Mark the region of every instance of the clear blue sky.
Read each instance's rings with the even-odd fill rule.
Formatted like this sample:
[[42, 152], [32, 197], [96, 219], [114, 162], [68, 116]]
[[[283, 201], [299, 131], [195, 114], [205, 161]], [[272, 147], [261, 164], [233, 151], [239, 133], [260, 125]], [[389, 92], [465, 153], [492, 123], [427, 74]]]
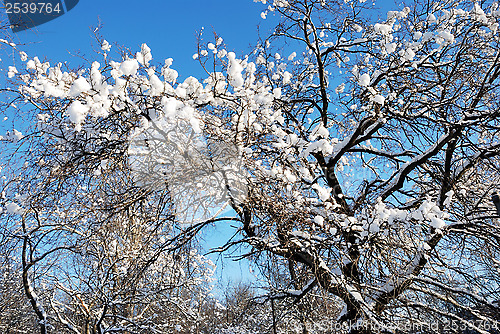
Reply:
[[113, 0], [96, 1], [92, 0], [81, 0], [76, 7], [61, 17], [27, 31], [16, 33], [13, 42], [27, 44], [29, 57], [37, 55], [41, 58], [46, 57], [50, 62], [66, 61], [75, 65], [81, 62], [78, 58], [68, 57], [69, 53], [75, 54], [78, 50], [84, 55], [92, 55], [92, 27], [96, 27], [99, 21], [103, 23], [102, 35], [110, 44], [115, 42], [138, 52], [142, 43], [146, 43], [152, 50], [154, 61], [162, 62], [162, 60], [170, 57], [174, 59], [174, 66], [183, 78], [201, 73], [201, 69], [191, 57], [196, 51], [196, 32], [204, 26], [206, 39], [212, 36], [213, 30], [222, 36], [229, 49], [239, 54], [248, 51], [250, 45], [257, 41], [256, 28], [261, 21], [260, 14], [264, 6], [249, 0], [195, 0], [181, 1], [149, 0], [145, 1]]

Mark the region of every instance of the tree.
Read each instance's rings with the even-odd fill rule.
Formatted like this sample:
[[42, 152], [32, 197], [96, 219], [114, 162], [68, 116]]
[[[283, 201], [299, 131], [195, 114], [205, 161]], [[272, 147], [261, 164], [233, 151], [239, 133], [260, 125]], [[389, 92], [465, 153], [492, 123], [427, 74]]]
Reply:
[[[29, 333], [38, 325], [42, 334], [51, 332], [82, 334], [117, 332], [155, 333], [162, 330], [173, 332], [195, 327], [200, 320], [198, 311], [208, 297], [213, 264], [197, 251], [194, 236], [177, 241], [176, 232], [179, 228], [173, 218], [171, 203], [166, 192], [151, 193], [135, 185], [126, 163], [127, 138], [134, 125], [134, 118], [120, 119], [119, 115], [109, 116], [94, 128], [94, 135], [74, 132], [62, 117], [64, 101], [50, 98], [45, 94], [29, 97], [23, 92], [9, 90], [6, 94], [14, 94], [20, 111], [19, 116], [35, 122], [24, 134], [14, 129], [3, 139], [9, 156], [4, 171], [3, 195], [2, 254], [8, 265], [4, 265], [6, 288], [12, 287], [12, 298], [19, 300], [22, 291], [26, 298], [10, 308], [26, 318], [32, 313], [37, 319], [29, 325]], [[28, 67], [34, 66], [41, 81], [47, 70], [50, 78], [78, 79], [61, 72], [60, 68], [48, 69], [48, 63], [42, 63], [36, 58], [28, 62]], [[28, 322], [24, 321], [11, 328], [18, 330], [25, 328]], [[34, 114], [24, 104], [37, 106]], [[31, 312], [26, 313], [26, 305], [31, 305]]]
[[[123, 156], [123, 166], [134, 178], [138, 192], [145, 191], [144, 201], [156, 208], [155, 200], [163, 193], [172, 207], [171, 215], [175, 233], [169, 244], [183, 246], [207, 226], [226, 221], [239, 225], [238, 233], [220, 251], [243, 245], [250, 251], [243, 256], [254, 261], [268, 280], [268, 299], [298, 301], [314, 296], [336, 300], [335, 321], [328, 330], [362, 333], [396, 330], [401, 333], [469, 330], [487, 334], [499, 319], [498, 254], [500, 237], [495, 210], [490, 198], [498, 183], [498, 136], [500, 55], [498, 31], [500, 12], [497, 2], [472, 3], [465, 1], [416, 2], [387, 14], [387, 20], [372, 22], [372, 6], [360, 1], [275, 1], [261, 14], [264, 18], [274, 13], [279, 21], [269, 37], [262, 40], [252, 53], [240, 59], [226, 48], [220, 36], [208, 43], [200, 39], [197, 57], [208, 75], [203, 81], [189, 76], [182, 83], [168, 58], [162, 67], [153, 66], [151, 51], [145, 44], [137, 54], [124, 54], [120, 61], [111, 61], [107, 56], [109, 44], [103, 42], [104, 65], [94, 62], [88, 71], [72, 71], [30, 59], [19, 77], [22, 82], [19, 92], [28, 109], [37, 112], [43, 126], [53, 130], [41, 130], [63, 140], [65, 159], [77, 169], [86, 161], [106, 166], [108, 156]], [[9, 212], [26, 216], [30, 209], [11, 205]], [[121, 195], [116, 194], [108, 210], [120, 208]], [[222, 215], [225, 206], [233, 209], [235, 214]], [[47, 109], [54, 113], [49, 117], [44, 116]]]

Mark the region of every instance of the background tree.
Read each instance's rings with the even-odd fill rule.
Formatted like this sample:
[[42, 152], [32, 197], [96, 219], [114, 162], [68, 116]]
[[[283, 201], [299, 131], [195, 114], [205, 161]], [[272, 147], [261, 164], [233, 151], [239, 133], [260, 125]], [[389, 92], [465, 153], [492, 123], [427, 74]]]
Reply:
[[[19, 322], [13, 329], [40, 327], [40, 332], [75, 333], [137, 332], [150, 333], [187, 330], [200, 322], [199, 311], [210, 290], [209, 284], [213, 270], [211, 262], [197, 252], [196, 243], [190, 242], [194, 235], [177, 242], [176, 235], [179, 227], [174, 220], [172, 206], [167, 192], [152, 193], [133, 184], [125, 155], [128, 145], [127, 137], [138, 118], [121, 119], [118, 114], [110, 115], [94, 128], [94, 134], [77, 132], [70, 128], [62, 115], [64, 102], [46, 93], [28, 98], [21, 93], [9, 91], [16, 96], [20, 116], [33, 123], [24, 134], [12, 129], [4, 139], [4, 147], [10, 155], [4, 168], [2, 246], [6, 250], [2, 254], [10, 264], [5, 266], [7, 287], [14, 287], [13, 292], [21, 291], [27, 298], [18, 300], [20, 305], [8, 305], [20, 312], [29, 304], [37, 319], [29, 325], [27, 321]], [[78, 80], [76, 74], [63, 73], [60, 67], [48, 69], [49, 65], [35, 58], [27, 64], [39, 78]], [[36, 114], [26, 106], [36, 106]]]

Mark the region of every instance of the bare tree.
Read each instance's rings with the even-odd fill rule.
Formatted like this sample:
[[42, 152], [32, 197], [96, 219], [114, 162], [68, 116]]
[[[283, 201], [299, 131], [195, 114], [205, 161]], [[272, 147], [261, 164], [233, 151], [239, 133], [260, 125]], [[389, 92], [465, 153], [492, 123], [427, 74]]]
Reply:
[[[18, 300], [25, 317], [35, 314], [36, 320], [30, 326], [39, 326], [41, 334], [51, 332], [83, 334], [117, 332], [156, 333], [163, 330], [176, 331], [199, 321], [197, 311], [208, 296], [213, 264], [198, 252], [194, 236], [178, 238], [179, 226], [174, 219], [172, 204], [168, 191], [152, 192], [135, 185], [127, 160], [128, 137], [138, 119], [130, 118], [121, 120], [118, 114], [111, 115], [101, 122], [94, 134], [69, 131], [64, 119], [64, 102], [43, 94], [25, 99], [17, 97], [16, 103], [37, 108], [35, 113], [29, 112], [18, 115], [33, 124], [24, 134], [14, 129], [4, 138], [4, 144], [10, 155], [4, 170], [3, 198], [2, 255], [11, 265], [5, 266], [5, 281], [12, 290], [12, 298]], [[28, 325], [27, 320], [17, 324], [15, 329], [20, 330]], [[58, 68], [47, 75], [52, 78], [62, 73]], [[34, 67], [45, 66], [36, 59]], [[25, 313], [27, 305], [31, 305], [31, 312]], [[42, 75], [40, 68], [36, 75]]]

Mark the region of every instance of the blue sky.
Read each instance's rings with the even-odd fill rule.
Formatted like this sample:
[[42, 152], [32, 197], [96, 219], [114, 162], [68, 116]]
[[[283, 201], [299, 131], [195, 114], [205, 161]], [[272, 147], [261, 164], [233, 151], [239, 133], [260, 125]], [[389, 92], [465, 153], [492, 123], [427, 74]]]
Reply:
[[146, 43], [152, 50], [154, 60], [159, 62], [170, 57], [174, 59], [174, 66], [183, 78], [201, 73], [201, 69], [191, 57], [196, 51], [196, 34], [203, 26], [206, 38], [211, 37], [214, 30], [223, 37], [229, 49], [239, 54], [249, 50], [249, 46], [257, 40], [256, 28], [261, 20], [260, 15], [263, 5], [255, 3], [251, 0], [215, 0], [167, 1], [155, 0], [141, 1], [107, 0], [103, 1], [81, 0], [75, 8], [61, 17], [27, 31], [20, 32], [14, 35], [14, 42], [26, 44], [29, 56], [46, 57], [50, 62], [67, 61], [74, 65], [81, 63], [80, 59], [69, 54], [92, 55], [93, 34], [91, 27], [95, 27], [101, 22], [103, 26], [101, 33], [108, 42], [121, 44], [135, 52], [139, 50], [142, 43]]

